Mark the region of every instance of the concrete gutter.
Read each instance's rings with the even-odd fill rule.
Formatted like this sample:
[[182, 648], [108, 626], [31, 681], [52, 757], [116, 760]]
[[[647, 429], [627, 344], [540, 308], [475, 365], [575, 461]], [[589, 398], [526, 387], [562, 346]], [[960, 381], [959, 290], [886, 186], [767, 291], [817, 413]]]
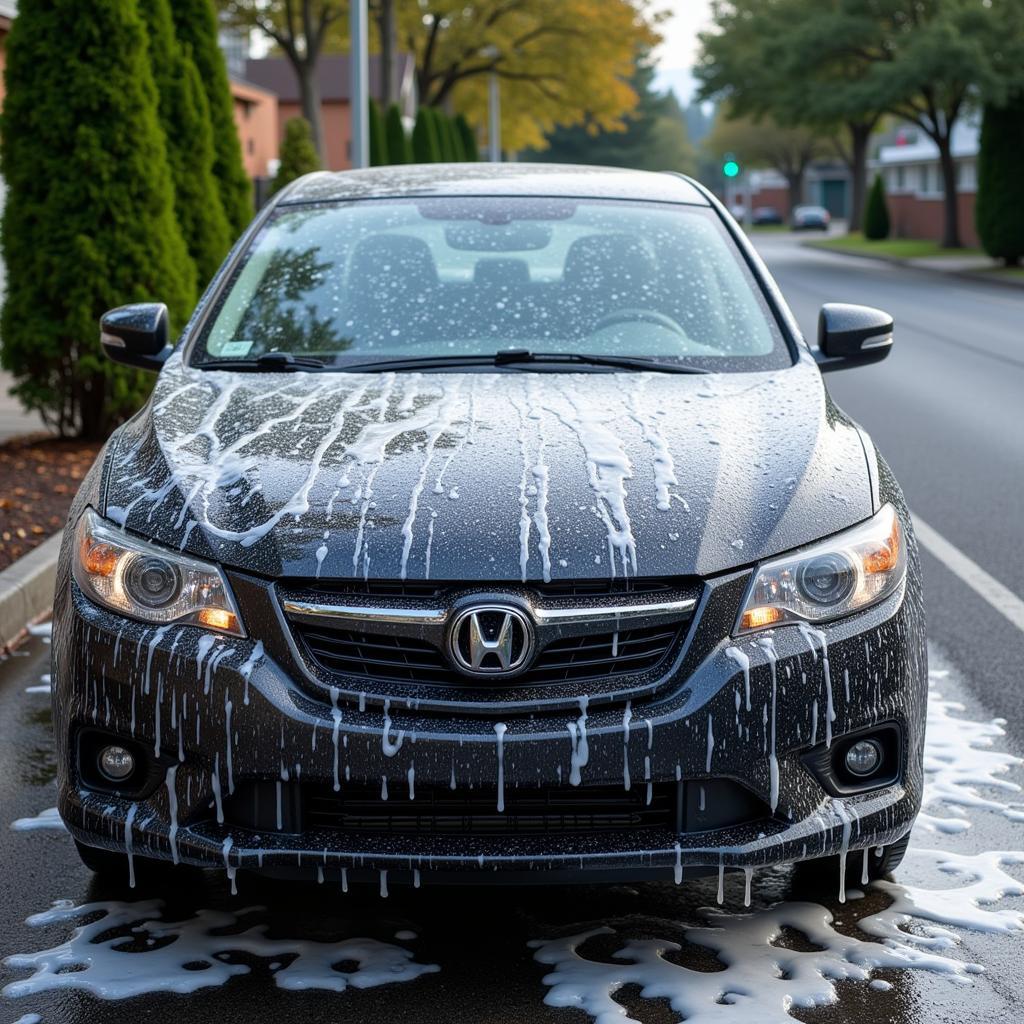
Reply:
[[0, 572], [0, 651], [11, 648], [20, 638], [29, 623], [49, 610], [53, 602], [56, 569], [62, 534], [58, 533]]

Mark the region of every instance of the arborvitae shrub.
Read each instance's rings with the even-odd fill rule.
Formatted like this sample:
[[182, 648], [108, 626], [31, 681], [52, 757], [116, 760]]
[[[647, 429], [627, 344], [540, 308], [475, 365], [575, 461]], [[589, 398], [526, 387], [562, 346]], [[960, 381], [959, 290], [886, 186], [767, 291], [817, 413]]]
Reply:
[[280, 150], [280, 165], [273, 182], [272, 192], [276, 192], [290, 182], [303, 175], [321, 169], [320, 162], [313, 143], [310, 126], [304, 117], [292, 117], [286, 122], [284, 136]]
[[372, 98], [368, 105], [370, 161], [370, 166], [384, 166], [390, 162], [382, 117], [379, 106]]
[[8, 188], [1, 235], [8, 282], [0, 326], [2, 365], [14, 375], [16, 396], [62, 433], [100, 438], [139, 406], [149, 391], [153, 377], [112, 363], [100, 350], [98, 319], [106, 309], [129, 302], [164, 300], [170, 308], [172, 327], [182, 327], [193, 306], [195, 271], [174, 216], [174, 195], [143, 23], [134, 0], [52, 0], [23, 4], [6, 43], [6, 100], [2, 117], [2, 173]]
[[157, 88], [160, 120], [163, 128], [175, 193], [175, 214], [190, 254], [196, 265], [197, 293], [203, 289], [217, 270], [230, 246], [233, 234], [224, 211], [213, 170], [215, 155], [207, 102], [198, 71], [190, 55], [177, 42], [168, 0], [147, 0], [139, 7], [147, 24], [151, 67]]
[[409, 140], [403, 124], [400, 110], [397, 104], [390, 104], [387, 110], [385, 118], [385, 132], [388, 156], [390, 164], [403, 164], [412, 162], [412, 154]]
[[977, 164], [977, 191], [975, 209], [975, 224], [984, 249], [991, 256], [1011, 266], [1019, 263], [1024, 256], [1024, 92], [1003, 107], [986, 106], [984, 110]]
[[890, 221], [883, 183], [881, 175], [877, 175], [870, 191], [864, 216], [863, 231], [865, 238], [872, 240], [882, 240], [888, 237], [890, 230]]
[[467, 161], [479, 161], [479, 155], [477, 143], [475, 134], [469, 125], [464, 115], [458, 114], [455, 119], [455, 127], [459, 134], [462, 141], [463, 159]]
[[439, 162], [442, 158], [430, 110], [426, 107], [420, 107], [418, 111], [412, 134], [412, 148], [414, 163], [426, 163]]
[[225, 60], [218, 44], [218, 19], [212, 0], [173, 0], [171, 7], [178, 42], [190, 50], [206, 94], [215, 150], [214, 175], [218, 183], [223, 208], [235, 235], [240, 234], [252, 218], [254, 211], [253, 188], [244, 168], [240, 144], [234, 118], [233, 103]]

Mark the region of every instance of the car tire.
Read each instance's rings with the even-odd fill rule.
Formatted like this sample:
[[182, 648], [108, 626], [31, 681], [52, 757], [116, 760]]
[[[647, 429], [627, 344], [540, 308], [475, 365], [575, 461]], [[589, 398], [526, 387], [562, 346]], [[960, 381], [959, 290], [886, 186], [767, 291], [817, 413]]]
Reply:
[[[799, 862], [797, 866], [798, 875], [801, 883], [815, 889], [820, 888], [825, 891], [831, 891], [839, 878], [840, 855]], [[870, 848], [868, 859], [868, 882], [878, 880], [895, 871], [902, 861], [909, 845], [910, 837], [908, 832], [904, 837], [882, 848], [881, 856], [877, 856], [874, 848]], [[846, 882], [848, 887], [855, 887], [860, 884], [863, 876], [864, 850], [857, 850], [846, 854]]]

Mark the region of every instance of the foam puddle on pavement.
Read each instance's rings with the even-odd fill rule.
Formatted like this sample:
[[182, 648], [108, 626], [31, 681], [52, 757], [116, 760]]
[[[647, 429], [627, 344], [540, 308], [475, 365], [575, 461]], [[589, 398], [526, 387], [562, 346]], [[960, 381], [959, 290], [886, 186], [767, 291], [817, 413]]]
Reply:
[[[890, 983], [871, 977], [876, 970], [926, 971], [961, 985], [970, 985], [986, 968], [951, 955], [963, 939], [957, 928], [989, 933], [1024, 932], [1024, 909], [997, 905], [1006, 898], [1024, 895], [1024, 885], [1006, 870], [1024, 864], [1024, 852], [1007, 850], [955, 853], [933, 848], [936, 834], [961, 835], [971, 828], [968, 810], [996, 813], [1015, 823], [1024, 822], [1024, 805], [1012, 799], [1022, 788], [1007, 775], [1023, 761], [994, 747], [1005, 734], [1002, 721], [976, 722], [962, 717], [964, 706], [942, 696], [942, 683], [950, 673], [941, 668], [931, 670], [925, 757], [925, 807], [916, 823], [907, 857], [895, 877], [912, 873], [934, 879], [935, 887], [886, 880], [870, 884], [890, 898], [886, 909], [856, 918], [856, 929], [872, 941], [838, 930], [832, 911], [818, 903], [785, 901], [744, 914], [711, 907], [700, 909], [701, 924], [664, 921], [666, 939], [633, 939], [614, 928], [599, 928], [531, 942], [537, 962], [552, 968], [544, 977], [548, 1006], [580, 1008], [600, 1024], [628, 1024], [636, 1021], [615, 997], [625, 986], [638, 986], [641, 1000], [664, 1000], [690, 1024], [781, 1024], [794, 1020], [788, 1010], [828, 1006], [839, 1001], [837, 982], [858, 980], [884, 990]], [[713, 951], [720, 970], [694, 969], [679, 962], [684, 943]], [[788, 948], [791, 933], [801, 936], [800, 948]], [[600, 941], [601, 957], [587, 954], [595, 940]], [[618, 937], [622, 943], [608, 955], [608, 943]], [[848, 896], [857, 900], [865, 894], [851, 888]]]
[[[986, 967], [961, 956], [965, 931], [1003, 935], [1024, 931], [1020, 875], [1024, 851], [979, 849], [969, 816], [997, 815], [1014, 834], [1024, 819], [1024, 806], [1012, 775], [1022, 760], [997, 749], [1005, 734], [1001, 721], [970, 721], [961, 704], [942, 696], [946, 670], [932, 671], [926, 751], [926, 807], [915, 828], [911, 848], [896, 878], [913, 878], [916, 883], [881, 881], [861, 892], [851, 886], [842, 912], [809, 900], [785, 900], [764, 906], [764, 890], [784, 872], [755, 877], [755, 910], [743, 909], [743, 877], [727, 876], [726, 904], [633, 923], [630, 918], [590, 921], [576, 926], [534, 925], [533, 958], [544, 973], [536, 995], [551, 1007], [577, 1007], [599, 1024], [622, 1024], [643, 1019], [644, 1000], [665, 1001], [690, 1024], [771, 1024], [792, 1021], [791, 1010], [828, 1006], [841, 999], [842, 982], [860, 983], [883, 992], [904, 972], [934, 976], [958, 987], [974, 985]], [[252, 960], [259, 960], [281, 990], [320, 989], [336, 992], [411, 981], [459, 965], [419, 963], [407, 944], [416, 936], [401, 930], [392, 943], [370, 938], [344, 938], [333, 941], [268, 936], [268, 919], [259, 907], [240, 911], [199, 909], [172, 920], [160, 900], [76, 902], [63, 900], [27, 919], [31, 927], [71, 930], [64, 941], [5, 959], [8, 971], [28, 974], [8, 983], [2, 993], [9, 999], [77, 989], [108, 1000], [162, 992], [197, 993], [253, 973]], [[25, 831], [55, 827], [52, 808], [12, 826]], [[639, 993], [627, 1010], [618, 998], [626, 987]], [[685, 965], [695, 946], [704, 955], [700, 965]], [[939, 849], [945, 836], [958, 850]], [[24, 841], [66, 841], [58, 836]]]

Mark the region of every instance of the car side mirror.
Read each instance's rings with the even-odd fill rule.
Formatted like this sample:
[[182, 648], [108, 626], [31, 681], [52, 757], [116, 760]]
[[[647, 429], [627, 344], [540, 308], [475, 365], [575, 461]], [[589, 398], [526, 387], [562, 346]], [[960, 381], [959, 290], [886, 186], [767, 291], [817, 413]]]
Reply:
[[889, 354], [893, 343], [893, 318], [888, 314], [872, 307], [840, 303], [827, 303], [820, 310], [818, 325], [818, 350], [815, 355], [820, 371], [825, 372], [878, 362]]
[[105, 313], [100, 319], [100, 341], [107, 356], [115, 362], [155, 372], [160, 369], [172, 350], [168, 342], [169, 326], [167, 306], [162, 303], [138, 303], [118, 307]]

